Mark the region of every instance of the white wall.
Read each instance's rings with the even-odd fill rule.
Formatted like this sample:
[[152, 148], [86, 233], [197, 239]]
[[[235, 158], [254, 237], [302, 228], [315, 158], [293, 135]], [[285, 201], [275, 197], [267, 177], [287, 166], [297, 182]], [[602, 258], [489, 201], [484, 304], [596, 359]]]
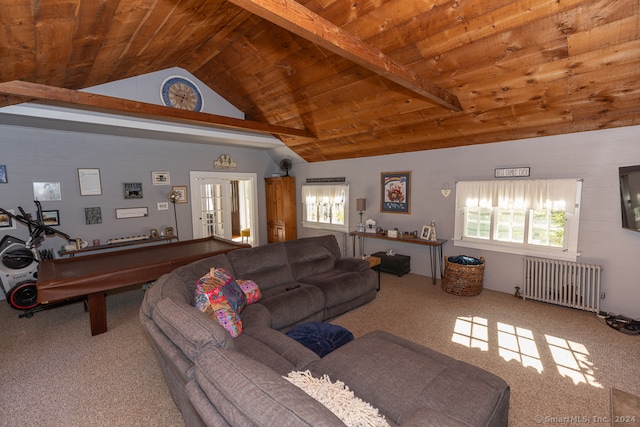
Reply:
[[[173, 205], [167, 210], [157, 211], [157, 203], [166, 201], [172, 184], [189, 186], [189, 171], [213, 171], [213, 162], [222, 154], [229, 154], [239, 166], [233, 172], [252, 172], [258, 174], [258, 179], [271, 175], [278, 168], [264, 150], [175, 142], [26, 128], [0, 125], [0, 164], [7, 165], [8, 183], [0, 185], [0, 208], [16, 210], [20, 205], [28, 212], [35, 213], [32, 182], [60, 182], [62, 200], [42, 202], [43, 210], [59, 210], [61, 224], [58, 229], [74, 237], [79, 237], [89, 242], [98, 238], [104, 243], [110, 238], [149, 234], [149, 228], [163, 229], [174, 224]], [[102, 196], [80, 196], [77, 168], [100, 168], [102, 184]], [[176, 204], [180, 239], [192, 239], [191, 201], [187, 204]], [[148, 207], [150, 217], [142, 218], [115, 219], [115, 208]], [[124, 199], [124, 185], [127, 181], [143, 183], [143, 199]], [[89, 225], [85, 223], [84, 208], [101, 207], [103, 224]], [[151, 178], [151, 171], [170, 171], [170, 186], [153, 186]], [[0, 238], [9, 235], [25, 240], [28, 236], [27, 227], [18, 223], [15, 230], [0, 229]], [[266, 242], [266, 215], [259, 210], [260, 241]], [[48, 237], [42, 248], [59, 248], [65, 241], [57, 237]], [[264, 185], [258, 182], [258, 202], [261, 207], [265, 202]]]
[[[584, 178], [579, 242], [580, 262], [599, 264], [603, 266], [603, 289], [607, 297], [600, 302], [603, 310], [627, 315], [636, 318], [640, 317], [640, 283], [637, 264], [640, 253], [640, 233], [621, 229], [618, 171], [619, 166], [640, 164], [640, 126], [481, 145], [366, 158], [295, 165], [293, 172], [297, 180], [298, 198], [300, 185], [309, 177], [345, 177], [350, 185], [350, 223], [353, 229], [360, 218], [355, 208], [355, 199], [363, 197], [367, 199], [367, 209], [363, 218], [374, 218], [384, 229], [397, 227], [403, 231], [418, 231], [432, 220], [436, 221], [439, 238], [452, 239], [454, 222], [455, 182], [460, 180], [493, 179], [494, 169], [500, 167], [530, 166], [532, 178]], [[490, 289], [511, 293], [522, 283], [523, 265], [521, 256], [457, 247], [449, 240], [444, 247], [445, 255], [465, 254], [478, 257], [482, 255], [486, 259], [485, 286]], [[380, 172], [412, 171], [411, 214], [380, 214]], [[427, 248], [418, 245], [367, 239], [366, 253], [390, 249], [402, 254], [410, 255], [412, 272], [423, 275], [431, 275]], [[316, 231], [299, 228], [299, 237], [315, 235]], [[442, 197], [441, 190], [447, 184], [452, 191], [448, 198]], [[351, 255], [351, 238], [347, 252]]]

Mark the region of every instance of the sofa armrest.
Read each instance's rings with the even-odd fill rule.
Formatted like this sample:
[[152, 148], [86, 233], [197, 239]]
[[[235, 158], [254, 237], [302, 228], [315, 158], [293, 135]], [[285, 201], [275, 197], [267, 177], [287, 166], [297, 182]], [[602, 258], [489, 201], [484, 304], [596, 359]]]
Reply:
[[272, 425], [276, 420], [278, 425], [344, 427], [344, 423], [328, 409], [274, 371], [255, 361], [237, 352], [218, 349], [212, 349], [199, 357], [195, 364], [196, 382], [206, 397], [230, 425]]
[[360, 258], [350, 257], [342, 257], [335, 260], [335, 268], [338, 269], [352, 271], [365, 271], [370, 268], [369, 262]]
[[267, 327], [256, 327], [254, 328], [246, 329], [244, 333], [263, 343], [294, 366], [296, 370], [304, 370], [310, 368], [311, 365], [321, 359], [318, 355], [297, 341], [289, 337], [283, 333]]

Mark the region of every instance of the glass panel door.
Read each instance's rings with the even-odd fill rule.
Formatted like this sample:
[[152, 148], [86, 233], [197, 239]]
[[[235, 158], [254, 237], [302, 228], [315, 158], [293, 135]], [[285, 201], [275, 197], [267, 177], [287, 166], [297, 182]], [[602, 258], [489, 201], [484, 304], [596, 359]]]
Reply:
[[196, 227], [197, 231], [195, 238], [213, 237], [225, 238], [229, 239], [231, 236], [231, 231], [230, 226], [225, 228], [225, 222], [230, 225], [231, 221], [225, 217], [230, 216], [229, 201], [229, 182], [224, 180], [208, 179], [198, 181], [197, 193], [198, 193], [199, 210], [197, 214], [198, 227]]

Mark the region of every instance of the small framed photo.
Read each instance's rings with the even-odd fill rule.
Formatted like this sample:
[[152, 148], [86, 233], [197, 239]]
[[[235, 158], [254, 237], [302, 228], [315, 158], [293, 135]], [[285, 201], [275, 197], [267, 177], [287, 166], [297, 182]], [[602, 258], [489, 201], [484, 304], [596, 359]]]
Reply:
[[153, 171], [152, 174], [152, 184], [155, 185], [170, 185], [170, 173], [167, 171]]
[[[11, 229], [16, 229], [15, 221], [13, 221], [13, 219], [9, 214], [2, 212], [0, 212], [0, 228], [4, 230]], [[7, 210], [8, 213], [14, 214], [14, 210]]]
[[0, 184], [7, 183], [8, 183], [8, 178], [7, 174], [6, 165], [0, 165]]
[[136, 208], [115, 208], [116, 214], [116, 219], [135, 218], [148, 217], [148, 207], [138, 207]]
[[411, 171], [406, 172], [385, 172], [381, 173], [381, 182], [380, 186], [381, 190], [381, 204], [380, 211], [384, 213], [395, 213], [410, 214], [410, 191]]
[[78, 168], [78, 175], [80, 190], [80, 195], [83, 196], [102, 195], [100, 169], [94, 168]]
[[419, 238], [425, 240], [431, 240], [431, 235], [432, 229], [431, 231], [431, 226], [424, 225], [422, 228]]
[[101, 208], [99, 207], [88, 207], [90, 208], [85, 208], [85, 223], [88, 225], [102, 224], [102, 219]]
[[176, 200], [176, 203], [181, 204], [183, 204], [188, 203], [187, 186], [173, 186], [171, 190], [179, 194], [179, 196]]
[[165, 236], [168, 237], [175, 237], [174, 230], [174, 228], [172, 227], [165, 227]]
[[61, 199], [60, 182], [33, 182], [34, 200], [41, 201], [60, 201]]
[[41, 219], [44, 224], [48, 226], [59, 226], [60, 224], [59, 210], [43, 210], [42, 213], [42, 217]]
[[149, 234], [150, 239], [157, 239], [159, 238], [159, 234], [157, 229], [155, 228], [151, 228]]
[[143, 199], [142, 183], [124, 183], [124, 199]]

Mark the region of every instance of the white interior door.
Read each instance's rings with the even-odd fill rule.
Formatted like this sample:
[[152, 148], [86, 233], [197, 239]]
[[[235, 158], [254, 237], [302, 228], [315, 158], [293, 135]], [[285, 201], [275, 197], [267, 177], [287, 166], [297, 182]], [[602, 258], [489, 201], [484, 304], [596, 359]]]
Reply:
[[231, 181], [239, 181], [239, 205], [240, 211], [239, 216], [242, 229], [249, 229], [249, 237], [243, 240], [253, 245], [258, 245], [258, 233], [256, 207], [257, 201], [256, 174], [224, 172], [201, 172], [191, 171], [190, 175], [191, 189], [193, 235], [195, 239], [214, 236], [220, 238], [241, 241], [241, 236], [232, 236], [232, 206]]
[[192, 208], [194, 212], [198, 216], [194, 220], [194, 224], [197, 224], [197, 231], [194, 229], [194, 237], [197, 238], [214, 236], [220, 238], [231, 239], [231, 231], [229, 226], [231, 221], [230, 204], [230, 182], [218, 179], [202, 179], [197, 182], [196, 190], [197, 197]]

